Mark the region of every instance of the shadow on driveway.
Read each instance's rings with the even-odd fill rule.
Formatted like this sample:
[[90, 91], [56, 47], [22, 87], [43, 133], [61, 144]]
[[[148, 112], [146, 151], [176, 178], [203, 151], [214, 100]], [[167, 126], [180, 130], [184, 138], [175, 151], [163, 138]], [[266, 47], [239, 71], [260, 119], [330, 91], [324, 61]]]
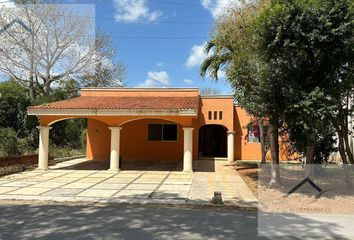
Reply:
[[[0, 222], [0, 239], [127, 239], [142, 239], [146, 240], [153, 239], [191, 239], [195, 240], [202, 239], [257, 239], [257, 213], [242, 212], [218, 209], [147, 208], [111, 204], [98, 206], [94, 205], [31, 205], [7, 204], [0, 206], [1, 217]], [[293, 228], [292, 236], [288, 238], [282, 236], [282, 239], [296, 239], [297, 233], [313, 232], [314, 227], [321, 234], [319, 239], [347, 239], [336, 234], [339, 226], [335, 224], [327, 224], [317, 221], [311, 221], [302, 217], [293, 215], [284, 215], [284, 220], [295, 219], [292, 226], [269, 222], [268, 231], [281, 231], [285, 229]]]

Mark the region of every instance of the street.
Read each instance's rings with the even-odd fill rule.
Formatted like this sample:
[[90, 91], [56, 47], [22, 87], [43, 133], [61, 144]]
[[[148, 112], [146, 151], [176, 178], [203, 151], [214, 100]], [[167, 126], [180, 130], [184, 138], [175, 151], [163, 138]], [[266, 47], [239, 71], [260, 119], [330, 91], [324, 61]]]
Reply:
[[[193, 209], [171, 208], [143, 207], [138, 207], [112, 204], [108, 205], [88, 204], [73, 205], [69, 204], [37, 204], [5, 203], [0, 205], [0, 238], [5, 240], [14, 239], [135, 239], [194, 239], [258, 239], [257, 224], [257, 213], [223, 209]], [[316, 217], [288, 215], [274, 219], [267, 225], [267, 229], [264, 233], [268, 238], [263, 237], [259, 239], [275, 239], [269, 235], [273, 233], [282, 239], [294, 239], [306, 237], [308, 239], [353, 239], [354, 234], [348, 216], [324, 216]], [[295, 221], [294, 223], [284, 221]]]

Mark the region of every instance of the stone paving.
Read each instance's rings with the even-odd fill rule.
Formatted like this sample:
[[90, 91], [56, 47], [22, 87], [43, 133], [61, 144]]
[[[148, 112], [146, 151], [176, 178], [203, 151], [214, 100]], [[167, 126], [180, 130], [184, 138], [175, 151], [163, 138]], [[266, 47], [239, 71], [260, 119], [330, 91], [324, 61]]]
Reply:
[[231, 166], [227, 166], [227, 162], [217, 161], [196, 161], [194, 165], [196, 171], [193, 173], [185, 173], [177, 171], [128, 170], [118, 172], [113, 172], [105, 170], [76, 170], [70, 166], [81, 164], [88, 160], [82, 159], [76, 159], [70, 161], [59, 163], [53, 166], [47, 171], [40, 171], [36, 170], [23, 172], [2, 177], [0, 177], [0, 199], [33, 200], [78, 201], [119, 202], [142, 202], [185, 203], [204, 204], [209, 202], [213, 195], [214, 191], [221, 191], [225, 202], [231, 204], [236, 204], [240, 205], [245, 204], [249, 206], [257, 203], [256, 199], [242, 179]]

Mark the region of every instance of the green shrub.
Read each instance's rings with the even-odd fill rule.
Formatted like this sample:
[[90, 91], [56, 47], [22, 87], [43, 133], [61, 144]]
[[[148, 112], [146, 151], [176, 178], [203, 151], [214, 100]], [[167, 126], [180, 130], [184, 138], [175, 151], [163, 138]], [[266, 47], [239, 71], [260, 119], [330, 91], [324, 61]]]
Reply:
[[3, 156], [10, 156], [19, 155], [20, 153], [19, 144], [17, 136], [15, 130], [11, 128], [0, 128], [0, 155]]
[[58, 146], [52, 143], [50, 146], [49, 155], [53, 157], [54, 158], [61, 158], [75, 156], [81, 155], [85, 154], [85, 151], [81, 149], [73, 149], [72, 147], [68, 146]]

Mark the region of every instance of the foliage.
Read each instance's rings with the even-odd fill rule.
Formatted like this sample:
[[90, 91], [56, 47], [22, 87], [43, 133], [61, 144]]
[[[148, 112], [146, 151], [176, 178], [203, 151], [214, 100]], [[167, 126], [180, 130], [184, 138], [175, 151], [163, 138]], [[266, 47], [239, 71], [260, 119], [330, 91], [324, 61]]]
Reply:
[[51, 137], [52, 142], [57, 146], [67, 146], [75, 149], [79, 149], [84, 148], [82, 147], [86, 145], [83, 145], [82, 136], [83, 133], [86, 128], [86, 119], [69, 119], [67, 120], [58, 122], [54, 124], [53, 124], [50, 135]]
[[27, 121], [26, 112], [27, 107], [30, 105], [30, 102], [26, 95], [26, 90], [21, 85], [11, 79], [10, 81], [0, 82], [0, 126], [3, 128], [9, 128], [16, 129], [16, 133], [23, 136], [26, 132], [26, 125]]
[[124, 80], [126, 76], [127, 72], [127, 68], [125, 64], [121, 62], [115, 62], [114, 59], [116, 57], [117, 53], [116, 49], [113, 46], [112, 38], [101, 30], [97, 30], [96, 43], [97, 48], [96, 51], [105, 56], [107, 60], [98, 62], [95, 66], [95, 72], [90, 71], [86, 72], [80, 79], [80, 85], [84, 87], [120, 87], [124, 86]]
[[79, 79], [84, 76], [90, 76], [90, 79], [86, 78], [87, 82], [92, 78], [98, 79], [107, 78], [101, 87], [107, 83], [111, 83], [116, 80], [121, 82], [125, 76], [125, 66], [120, 63], [113, 63], [114, 49], [110, 44], [112, 43], [101, 35], [95, 36], [93, 29], [93, 23], [91, 18], [86, 12], [80, 13], [63, 4], [40, 4], [40, 1], [33, 1], [39, 4], [22, 5], [15, 8], [11, 7], [3, 10], [0, 16], [0, 25], [8, 25], [11, 21], [15, 20], [20, 23], [13, 24], [4, 31], [0, 36], [0, 71], [6, 75], [10, 76], [28, 89], [29, 96], [32, 101], [35, 100], [37, 95], [42, 96], [50, 96], [52, 88], [56, 88], [60, 81], [70, 81], [73, 79]]
[[51, 157], [56, 158], [62, 158], [66, 157], [84, 155], [85, 153], [86, 152], [82, 149], [74, 149], [69, 146], [57, 146], [53, 144], [50, 145], [50, 150], [49, 150]]
[[[5, 156], [23, 154], [33, 154], [38, 146], [38, 129], [35, 127], [39, 125], [37, 118], [33, 116], [27, 116], [26, 111], [27, 107], [31, 105], [30, 100], [27, 96], [26, 90], [22, 85], [12, 80], [0, 82], [0, 127], [0, 136], [2, 140], [0, 143], [0, 154]], [[53, 125], [53, 128], [50, 132], [51, 146], [55, 151], [70, 154], [70, 151], [64, 150], [68, 148], [80, 151], [84, 148], [86, 141], [85, 135], [86, 124], [86, 120], [82, 119], [70, 119], [72, 120], [61, 121]], [[71, 81], [65, 81], [56, 88], [50, 90], [51, 95], [47, 97], [43, 96], [38, 98], [34, 104], [39, 104], [66, 99], [77, 96], [77, 82], [73, 80]], [[56, 150], [58, 149], [65, 149], [63, 150]], [[59, 156], [61, 154], [55, 154]]]
[[204, 88], [200, 89], [200, 95], [205, 96], [211, 95], [215, 95], [220, 94], [220, 91], [219, 90], [214, 88], [208, 87], [209, 88]]
[[[208, 73], [217, 80], [219, 70], [223, 69], [233, 89], [236, 100], [247, 112], [260, 119], [267, 117], [267, 121], [270, 126], [268, 130], [273, 165], [279, 163], [278, 130], [282, 123], [282, 115], [284, 107], [282, 85], [284, 84], [280, 77], [274, 74], [274, 70], [269, 65], [267, 61], [264, 61], [258, 48], [258, 44], [254, 35], [257, 34], [254, 30], [255, 20], [262, 9], [267, 5], [268, 1], [265, 0], [261, 1], [252, 1], [242, 2], [228, 9], [227, 13], [219, 19], [213, 31], [211, 40], [207, 44], [206, 51], [209, 52], [208, 58], [202, 63], [200, 71], [203, 77]], [[264, 138], [262, 138], [262, 152], [264, 152], [265, 144]], [[279, 172], [274, 179], [275, 182], [279, 182]], [[265, 152], [261, 158], [264, 159]]]
[[[353, 155], [349, 148], [348, 133], [348, 118], [354, 110], [350, 107], [349, 100], [353, 95], [354, 23], [353, 2], [349, 0], [328, 1], [324, 0], [260, 0], [258, 1], [243, 1], [230, 8], [217, 22], [206, 48], [209, 57], [201, 64], [201, 75], [204, 76], [208, 73], [217, 80], [218, 70], [223, 69], [234, 90], [237, 102], [250, 113], [256, 117], [269, 119], [268, 131], [273, 163], [278, 163], [277, 159], [279, 147], [277, 143], [279, 128], [286, 127], [291, 141], [296, 149], [306, 154], [307, 163], [323, 162], [334, 149], [335, 132], [338, 133], [341, 156], [348, 157], [350, 162], [354, 163]], [[274, 168], [271, 177], [279, 175]]]
[[15, 130], [11, 128], [0, 128], [0, 135], [2, 140], [0, 143], [0, 154], [4, 156], [8, 156], [17, 155], [19, 154], [18, 143], [18, 141]]
[[[278, 1], [274, 0], [260, 12], [255, 22], [255, 38], [258, 44], [258, 48], [264, 61], [268, 62], [275, 75], [285, 83], [281, 86], [283, 90], [284, 114], [283, 118], [290, 127], [294, 126], [301, 129], [303, 136], [296, 140], [297, 134], [289, 135], [298, 142], [307, 141], [305, 146], [299, 146], [301, 151], [307, 153], [307, 162], [312, 163], [317, 151], [320, 156], [322, 151], [328, 151], [333, 150], [334, 132], [338, 124], [338, 120], [347, 118], [347, 114], [333, 118], [339, 112], [343, 110], [342, 100], [348, 89], [353, 89], [353, 79], [351, 75], [352, 71], [354, 54], [353, 47], [353, 12], [352, 1], [343, 0], [337, 1], [314, 0], [306, 1], [290, 1], [284, 0]], [[325, 147], [320, 150], [320, 146]], [[324, 156], [329, 155], [325, 152]]]

